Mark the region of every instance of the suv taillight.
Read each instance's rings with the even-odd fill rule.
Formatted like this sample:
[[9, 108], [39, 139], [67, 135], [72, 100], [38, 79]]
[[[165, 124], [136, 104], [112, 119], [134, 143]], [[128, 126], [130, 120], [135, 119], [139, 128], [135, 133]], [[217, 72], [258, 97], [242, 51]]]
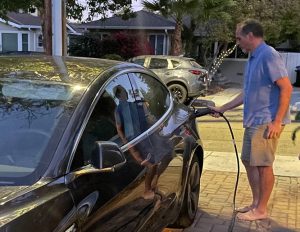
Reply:
[[203, 73], [199, 70], [189, 70], [189, 72], [195, 75], [200, 75]]

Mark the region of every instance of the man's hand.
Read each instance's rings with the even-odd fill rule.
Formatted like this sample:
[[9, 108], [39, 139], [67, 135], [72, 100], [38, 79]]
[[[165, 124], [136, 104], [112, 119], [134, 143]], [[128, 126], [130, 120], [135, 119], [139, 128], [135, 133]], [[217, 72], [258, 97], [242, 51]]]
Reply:
[[213, 111], [213, 113], [209, 114], [212, 116], [217, 118], [221, 116], [220, 113], [224, 114], [223, 113], [225, 112], [222, 112], [221, 107], [217, 107], [209, 106], [207, 107]]
[[267, 129], [268, 127], [267, 136], [268, 139], [279, 138], [282, 131], [282, 126], [280, 122], [276, 122], [274, 121], [270, 123], [269, 122]]

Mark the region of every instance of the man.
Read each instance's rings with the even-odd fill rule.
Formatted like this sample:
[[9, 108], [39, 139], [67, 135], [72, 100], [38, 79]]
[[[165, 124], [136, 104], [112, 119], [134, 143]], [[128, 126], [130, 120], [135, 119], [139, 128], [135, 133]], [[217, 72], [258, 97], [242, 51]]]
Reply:
[[[244, 111], [243, 124], [245, 128], [241, 158], [246, 170], [249, 183], [252, 191], [253, 201], [249, 206], [237, 209], [238, 212], [237, 217], [242, 220], [252, 221], [259, 219], [263, 219], [267, 217], [267, 204], [273, 188], [274, 183], [273, 164], [277, 143], [285, 124], [290, 123], [289, 114], [289, 105], [292, 88], [288, 75], [283, 62], [278, 52], [264, 42], [263, 35], [263, 29], [260, 23], [255, 20], [249, 19], [237, 25], [236, 32], [236, 39], [237, 43], [243, 52], [251, 54], [246, 66], [244, 78], [244, 87], [242, 92], [236, 98], [222, 106], [212, 108], [214, 111], [223, 113], [244, 103]], [[212, 116], [218, 116], [217, 113]]]

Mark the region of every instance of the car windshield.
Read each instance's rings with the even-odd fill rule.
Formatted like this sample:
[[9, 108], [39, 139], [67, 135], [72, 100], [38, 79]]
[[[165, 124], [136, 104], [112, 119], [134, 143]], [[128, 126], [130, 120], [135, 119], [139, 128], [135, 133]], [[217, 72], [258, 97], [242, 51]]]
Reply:
[[5, 182], [13, 184], [18, 180], [25, 178], [31, 175], [40, 175], [39, 170], [47, 167], [57, 145], [54, 141], [58, 141], [61, 135], [62, 131], [73, 111], [72, 100], [80, 88], [75, 86], [38, 81], [19, 80], [7, 78], [3, 78], [0, 82], [0, 178], [0, 185]]

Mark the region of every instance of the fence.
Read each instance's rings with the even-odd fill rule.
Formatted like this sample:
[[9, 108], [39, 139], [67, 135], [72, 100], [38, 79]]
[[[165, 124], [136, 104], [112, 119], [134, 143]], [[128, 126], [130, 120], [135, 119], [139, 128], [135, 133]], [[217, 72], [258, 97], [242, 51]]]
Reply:
[[[222, 74], [226, 77], [228, 81], [241, 84], [243, 81], [243, 77], [245, 65], [247, 59], [225, 58], [223, 63], [222, 63], [220, 67]], [[283, 52], [281, 53], [280, 53], [283, 59], [286, 66], [291, 83], [294, 83], [296, 80], [296, 71], [295, 73], [296, 66], [300, 66], [300, 53], [289, 53]]]
[[294, 83], [296, 80], [296, 75], [295, 68], [300, 65], [300, 53], [287, 53], [283, 52], [285, 53], [280, 53], [286, 65], [288, 72], [289, 77], [291, 81], [291, 83]]

